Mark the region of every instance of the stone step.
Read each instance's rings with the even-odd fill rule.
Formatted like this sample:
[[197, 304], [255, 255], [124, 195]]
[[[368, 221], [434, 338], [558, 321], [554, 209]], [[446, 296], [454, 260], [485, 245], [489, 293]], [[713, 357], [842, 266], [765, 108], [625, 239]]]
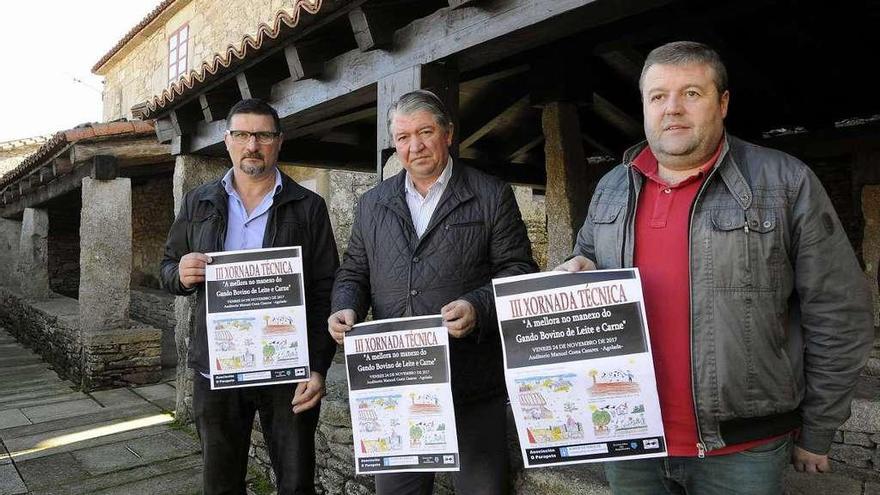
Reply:
[[202, 462], [200, 454], [161, 462], [89, 478], [78, 479], [66, 484], [57, 484], [31, 490], [31, 495], [72, 495], [91, 494], [114, 495], [149, 494], [176, 495], [188, 495], [201, 492]]
[[68, 387], [67, 391], [59, 390], [37, 390], [19, 394], [13, 394], [0, 399], [0, 413], [4, 410], [17, 409], [70, 401], [76, 399], [86, 397], [82, 392], [72, 392]]
[[9, 448], [9, 442], [19, 438], [30, 437], [41, 435], [57, 436], [89, 430], [135, 418], [140, 418], [158, 414], [162, 411], [154, 405], [145, 402], [140, 404], [115, 407], [107, 407], [98, 412], [86, 415], [66, 418], [25, 426], [4, 429], [0, 429], [0, 438]]

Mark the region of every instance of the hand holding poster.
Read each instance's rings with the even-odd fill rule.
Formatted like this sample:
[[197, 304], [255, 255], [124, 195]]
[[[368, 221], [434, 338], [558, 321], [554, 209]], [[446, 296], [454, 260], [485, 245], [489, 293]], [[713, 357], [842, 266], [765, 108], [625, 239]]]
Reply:
[[551, 272], [525, 275], [493, 280], [497, 314], [501, 331], [507, 387], [516, 423], [525, 466], [530, 467], [665, 456], [666, 449], [639, 275], [636, 269], [573, 273]]
[[459, 467], [457, 436], [450, 381], [448, 334], [440, 316], [428, 316], [373, 321], [356, 325], [346, 334], [344, 342], [357, 474], [429, 471], [457, 471]]
[[300, 246], [239, 251], [207, 253], [213, 260], [206, 267], [206, 303], [211, 388], [216, 389], [307, 381], [310, 376], [305, 302], [302, 274], [303, 270]]

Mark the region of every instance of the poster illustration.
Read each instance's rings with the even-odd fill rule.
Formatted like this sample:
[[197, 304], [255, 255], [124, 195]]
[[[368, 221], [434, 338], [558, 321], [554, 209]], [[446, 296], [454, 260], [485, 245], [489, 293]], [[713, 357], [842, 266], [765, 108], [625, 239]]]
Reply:
[[636, 269], [595, 271], [578, 273], [546, 272], [494, 280], [496, 308], [502, 336], [506, 381], [525, 466], [532, 467], [665, 456], [666, 449], [639, 275]]
[[357, 474], [427, 471], [458, 471], [459, 460], [454, 411], [450, 383], [448, 335], [439, 315], [374, 321], [357, 325], [345, 335], [345, 352]]
[[299, 247], [287, 247], [208, 253], [213, 262], [206, 266], [207, 326], [211, 383], [212, 389], [239, 387], [306, 381], [310, 377], [302, 269], [301, 251]]

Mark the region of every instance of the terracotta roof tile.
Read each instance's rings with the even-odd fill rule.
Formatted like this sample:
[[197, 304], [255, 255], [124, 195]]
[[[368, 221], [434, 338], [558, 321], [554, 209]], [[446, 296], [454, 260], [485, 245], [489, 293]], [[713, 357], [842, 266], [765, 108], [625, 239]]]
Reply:
[[37, 150], [26, 158], [16, 167], [0, 178], [0, 190], [38, 168], [42, 166], [57, 153], [70, 144], [94, 138], [129, 135], [134, 136], [155, 134], [154, 121], [115, 121], [117, 122], [87, 124], [56, 133]]
[[282, 9], [277, 12], [271, 25], [261, 23], [255, 36], [246, 35], [236, 44], [229, 45], [225, 51], [214, 55], [159, 94], [145, 102], [134, 106], [132, 110], [136, 117], [151, 118], [175, 99], [215, 79], [267, 47], [273, 46], [298, 25], [302, 11], [313, 15], [318, 14], [323, 0], [292, 0], [293, 8]]

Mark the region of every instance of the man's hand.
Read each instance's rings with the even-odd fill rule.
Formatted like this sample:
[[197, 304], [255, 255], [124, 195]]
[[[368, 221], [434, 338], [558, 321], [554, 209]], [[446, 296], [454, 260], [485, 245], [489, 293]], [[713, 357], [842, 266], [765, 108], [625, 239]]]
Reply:
[[554, 268], [554, 271], [559, 271], [576, 272], [596, 270], [597, 269], [595, 263], [591, 260], [583, 256], [578, 255], [561, 264]]
[[831, 471], [829, 460], [827, 455], [821, 455], [812, 453], [797, 446], [794, 446], [791, 458], [794, 469], [799, 472], [818, 473], [827, 473]]
[[465, 300], [460, 299], [451, 302], [440, 309], [444, 324], [447, 328], [450, 335], [455, 338], [462, 338], [472, 332], [475, 326], [477, 317], [475, 309], [471, 303]]
[[324, 378], [320, 373], [312, 371], [310, 375], [310, 379], [306, 382], [300, 382], [297, 386], [291, 403], [292, 407], [292, 411], [296, 414], [310, 409], [317, 405], [325, 394], [325, 383]]
[[334, 340], [339, 344], [343, 344], [345, 331], [346, 332], [350, 331], [352, 327], [356, 322], [356, 314], [354, 310], [350, 309], [342, 309], [332, 314], [328, 319], [328, 330]]
[[211, 263], [212, 259], [208, 256], [202, 253], [193, 252], [185, 255], [181, 259], [178, 267], [179, 275], [179, 279], [183, 287], [190, 289], [197, 284], [205, 281], [205, 268], [206, 264]]

